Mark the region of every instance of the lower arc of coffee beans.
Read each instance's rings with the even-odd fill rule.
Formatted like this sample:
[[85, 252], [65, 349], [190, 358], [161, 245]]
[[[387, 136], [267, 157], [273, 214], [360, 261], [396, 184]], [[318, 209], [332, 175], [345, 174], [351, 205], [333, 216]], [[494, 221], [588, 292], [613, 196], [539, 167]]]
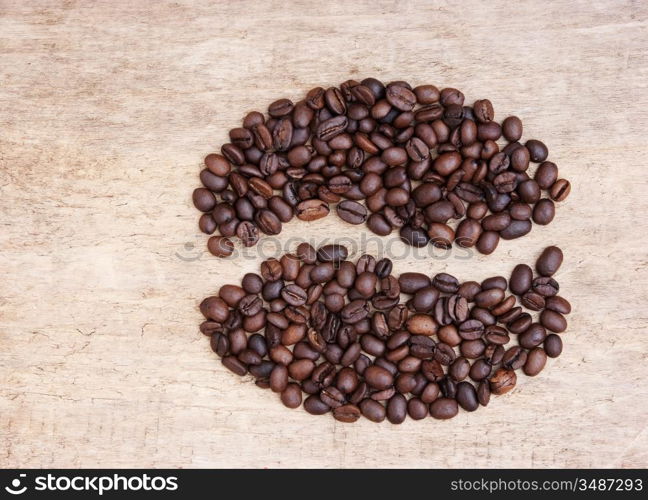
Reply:
[[[199, 306], [205, 320], [199, 330], [209, 337], [211, 350], [221, 357], [223, 366], [237, 375], [254, 377], [257, 387], [272, 389], [288, 409], [301, 406], [311, 415], [330, 413], [340, 423], [353, 423], [363, 417], [374, 422], [402, 423], [406, 418], [446, 420], [454, 417], [461, 411], [472, 412], [489, 403], [490, 396], [508, 393], [517, 385], [517, 370], [532, 378], [545, 369], [548, 359], [560, 356], [564, 346], [560, 335], [567, 327], [565, 316], [572, 310], [568, 300], [556, 295], [559, 285], [553, 276], [534, 276], [530, 266], [516, 265], [509, 280], [500, 275], [477, 282], [461, 282], [451, 274], [407, 272], [395, 278], [391, 261], [362, 255], [355, 262], [348, 260], [349, 251], [341, 245], [329, 245], [316, 249], [303, 242], [294, 253], [263, 261], [260, 272], [244, 274], [241, 285], [223, 285], [216, 296], [206, 297]], [[556, 246], [542, 252], [535, 267], [554, 274], [563, 256]], [[545, 301], [537, 318], [523, 311], [526, 304], [533, 309], [540, 303], [527, 297], [531, 292]], [[522, 293], [521, 306], [516, 306], [516, 294]], [[394, 297], [383, 310], [381, 305], [389, 297]], [[411, 297], [399, 304], [399, 294]], [[314, 286], [320, 289], [317, 295], [312, 292]]]

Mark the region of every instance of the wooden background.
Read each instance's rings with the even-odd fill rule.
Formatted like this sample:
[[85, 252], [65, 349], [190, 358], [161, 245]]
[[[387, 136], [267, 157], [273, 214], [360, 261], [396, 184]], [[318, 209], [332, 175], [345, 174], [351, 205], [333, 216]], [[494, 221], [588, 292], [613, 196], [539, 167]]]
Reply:
[[[29, 2], [0, 0], [0, 467], [648, 467], [647, 252], [648, 4], [640, 1], [463, 2], [313, 1], [168, 2], [106, 1]], [[565, 251], [565, 263], [557, 278], [574, 307], [563, 354], [534, 379], [521, 376], [517, 389], [481, 410], [444, 423], [430, 419], [397, 426], [362, 421], [350, 426], [283, 407], [274, 393], [260, 390], [223, 369], [198, 329], [197, 302], [260, 264], [255, 253], [225, 262], [206, 255], [191, 199], [203, 156], [217, 149], [245, 113], [280, 97], [301, 98], [309, 88], [367, 76], [459, 87], [470, 101], [490, 97], [500, 118], [513, 113], [523, 118], [527, 137], [544, 139], [551, 157], [574, 186], [571, 197], [559, 209], [555, 222], [515, 242], [504, 242], [490, 258], [453, 251], [449, 256], [423, 259], [404, 254], [401, 242], [391, 243], [398, 271], [450, 272], [465, 280], [509, 273], [516, 262], [532, 262], [546, 244], [559, 244]], [[320, 242], [335, 235], [359, 239], [368, 233], [330, 217], [312, 224], [289, 223], [276, 241], [293, 249], [301, 236]], [[365, 240], [363, 245], [372, 252], [390, 239]]]

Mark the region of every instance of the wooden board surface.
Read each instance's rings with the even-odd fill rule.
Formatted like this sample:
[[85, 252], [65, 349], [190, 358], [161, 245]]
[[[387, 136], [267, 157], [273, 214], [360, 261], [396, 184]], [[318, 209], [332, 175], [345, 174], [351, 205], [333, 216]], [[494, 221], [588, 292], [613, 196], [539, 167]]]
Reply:
[[[644, 467], [648, 466], [647, 299], [646, 247], [648, 236], [645, 158], [648, 154], [648, 4], [639, 1], [463, 2], [300, 1], [180, 2], [28, 2], [0, 0], [0, 467]], [[247, 110], [262, 108], [278, 97], [300, 98], [309, 88], [367, 76], [459, 87], [469, 100], [490, 97], [499, 117], [514, 113], [523, 118], [527, 137], [543, 138], [562, 174], [573, 182], [572, 196], [559, 208], [555, 222], [515, 242], [504, 242], [490, 258], [460, 252], [416, 259], [398, 242], [391, 242], [397, 270], [448, 271], [465, 280], [509, 273], [516, 262], [532, 262], [546, 244], [559, 244], [565, 251], [565, 263], [557, 278], [574, 307], [563, 355], [535, 379], [521, 376], [517, 389], [474, 414], [463, 413], [451, 422], [426, 421], [394, 426], [363, 421], [351, 426], [283, 407], [275, 395], [225, 371], [198, 330], [198, 300], [259, 266], [258, 253], [225, 262], [206, 255], [191, 197], [204, 154], [216, 150]], [[371, 253], [388, 242], [330, 217], [312, 224], [290, 223], [275, 241], [292, 250], [300, 237], [320, 242], [335, 236], [359, 239]]]

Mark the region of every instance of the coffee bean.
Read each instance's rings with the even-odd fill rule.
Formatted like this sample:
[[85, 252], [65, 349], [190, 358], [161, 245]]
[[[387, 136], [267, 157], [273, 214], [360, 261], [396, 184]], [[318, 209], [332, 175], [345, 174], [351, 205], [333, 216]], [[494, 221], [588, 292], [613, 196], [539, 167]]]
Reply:
[[560, 202], [565, 200], [568, 196], [571, 190], [571, 186], [568, 180], [563, 179], [559, 179], [550, 187], [550, 195], [553, 200]]
[[551, 276], [556, 273], [562, 263], [563, 257], [562, 251], [557, 246], [550, 246], [545, 248], [539, 257], [536, 262], [536, 269], [541, 276]]
[[534, 292], [546, 298], [554, 296], [558, 293], [559, 289], [559, 285], [557, 281], [552, 278], [548, 277], [539, 277], [535, 279], [534, 278], [532, 286]]
[[554, 296], [545, 298], [545, 308], [562, 314], [569, 314], [571, 311], [571, 304], [565, 299], [559, 296]]
[[545, 306], [545, 300], [543, 296], [533, 291], [528, 291], [521, 297], [521, 301], [524, 307], [533, 311], [538, 311], [542, 310]]
[[558, 335], [552, 333], [545, 338], [544, 345], [544, 350], [547, 356], [554, 358], [558, 357], [562, 352], [563, 347], [562, 340]]
[[396, 108], [402, 111], [411, 111], [416, 103], [417, 99], [415, 94], [410, 90], [399, 85], [389, 84], [386, 89], [386, 98], [389, 103]]
[[247, 373], [247, 369], [246, 365], [234, 356], [227, 356], [222, 358], [222, 364], [228, 369], [237, 375], [242, 376]]
[[508, 227], [499, 232], [502, 239], [509, 240], [518, 238], [527, 234], [531, 230], [532, 226], [530, 221], [526, 220], [513, 220]]
[[219, 236], [212, 236], [208, 242], [208, 249], [210, 253], [218, 257], [226, 257], [230, 256], [233, 252], [234, 246], [231, 240], [225, 237]]
[[447, 293], [456, 293], [459, 288], [459, 283], [456, 277], [453, 276], [446, 273], [438, 273], [433, 277], [432, 283], [436, 288], [442, 292]]
[[516, 384], [517, 377], [514, 371], [509, 369], [499, 368], [490, 379], [490, 391], [494, 394], [501, 395], [506, 393], [513, 389]]
[[335, 419], [341, 422], [348, 423], [352, 423], [356, 421], [360, 418], [361, 414], [360, 409], [356, 405], [350, 404], [346, 404], [333, 409], [332, 413]]
[[471, 383], [467, 382], [460, 382], [457, 386], [456, 400], [461, 407], [465, 410], [470, 412], [475, 411], [479, 407], [479, 403], [476, 389]]
[[547, 190], [551, 188], [553, 184], [557, 181], [558, 177], [558, 169], [555, 163], [546, 161], [541, 163], [535, 173], [534, 178], [538, 184], [541, 189]]
[[313, 199], [304, 201], [298, 204], [296, 208], [296, 214], [299, 219], [310, 222], [327, 216], [330, 210], [328, 204], [320, 200]]
[[529, 151], [531, 160], [537, 163], [544, 162], [548, 155], [548, 150], [545, 144], [538, 140], [533, 139], [526, 141], [525, 146]]
[[513, 271], [509, 283], [511, 291], [517, 295], [523, 295], [531, 289], [533, 274], [531, 268], [525, 264], [518, 264]]
[[547, 356], [544, 350], [540, 347], [536, 347], [530, 351], [528, 355], [527, 360], [523, 368], [524, 373], [528, 376], [535, 376], [540, 373], [543, 369], [545, 365], [547, 360]]
[[337, 205], [337, 212], [339, 217], [346, 222], [352, 224], [362, 224], [367, 220], [368, 214], [366, 208], [358, 202], [350, 200], [346, 200]]
[[371, 399], [364, 399], [359, 403], [360, 410], [363, 416], [368, 419], [374, 422], [379, 423], [384, 421], [386, 415], [386, 411], [384, 406], [378, 402]]
[[433, 418], [438, 419], [448, 419], [452, 418], [458, 414], [458, 405], [456, 399], [444, 398], [439, 398], [430, 404], [430, 413]]
[[503, 122], [502, 127], [502, 132], [507, 141], [512, 142], [518, 141], [522, 137], [523, 128], [521, 120], [515, 116], [511, 116], [506, 118]]
[[556, 333], [561, 333], [565, 331], [567, 327], [567, 322], [563, 315], [559, 313], [552, 310], [545, 309], [541, 312], [540, 317], [540, 321], [543, 326], [549, 330]]
[[320, 247], [317, 252], [317, 257], [320, 262], [331, 262], [338, 263], [346, 259], [348, 255], [348, 250], [343, 246], [335, 244], [331, 244]]
[[535, 204], [533, 211], [533, 221], [540, 225], [546, 225], [550, 223], [554, 218], [555, 214], [555, 206], [552, 200], [546, 199], [541, 199]]
[[519, 335], [518, 340], [520, 346], [527, 349], [531, 349], [543, 343], [547, 335], [545, 328], [541, 325], [537, 323], [532, 323], [529, 328]]

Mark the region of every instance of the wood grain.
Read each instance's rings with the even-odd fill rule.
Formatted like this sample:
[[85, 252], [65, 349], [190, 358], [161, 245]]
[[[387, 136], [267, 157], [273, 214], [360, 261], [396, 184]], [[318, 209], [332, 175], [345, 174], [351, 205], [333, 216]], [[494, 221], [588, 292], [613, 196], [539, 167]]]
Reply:
[[[27, 2], [0, 0], [0, 223], [0, 467], [648, 467], [647, 313], [647, 210], [645, 159], [648, 154], [648, 4], [639, 1], [463, 2], [330, 1], [150, 2]], [[461, 252], [416, 259], [398, 242], [391, 243], [397, 270], [448, 271], [465, 280], [509, 273], [517, 262], [532, 262], [546, 244], [560, 244], [567, 258], [557, 278], [574, 307], [563, 355], [535, 379], [521, 376], [518, 388], [479, 411], [444, 423], [430, 420], [394, 426], [363, 421], [351, 426], [285, 409], [274, 395], [225, 371], [198, 330], [198, 300], [259, 266], [258, 253], [225, 262], [206, 255], [190, 198], [204, 154], [216, 150], [244, 114], [282, 96], [299, 99], [309, 88], [367, 76], [459, 87], [469, 100], [490, 97], [500, 118], [514, 113], [523, 118], [527, 137], [542, 138], [574, 190], [552, 223], [515, 242], [504, 242], [490, 258]], [[292, 249], [300, 237], [320, 242], [335, 236], [363, 241], [359, 250], [374, 252], [391, 240], [376, 238], [331, 216], [314, 224], [290, 223], [275, 241]]]

